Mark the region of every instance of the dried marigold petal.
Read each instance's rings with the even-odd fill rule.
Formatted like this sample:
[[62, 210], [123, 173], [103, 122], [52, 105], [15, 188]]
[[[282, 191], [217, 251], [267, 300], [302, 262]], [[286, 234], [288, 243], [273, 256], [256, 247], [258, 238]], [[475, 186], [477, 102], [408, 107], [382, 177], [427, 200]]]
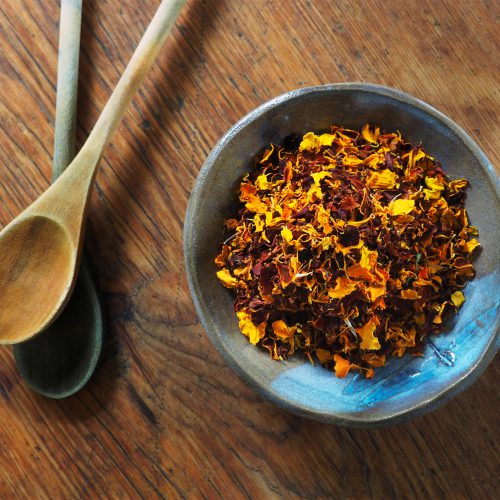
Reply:
[[334, 355], [329, 351], [325, 349], [319, 348], [317, 349], [316, 350], [316, 355], [321, 364], [325, 364], [329, 361], [334, 361]]
[[270, 157], [274, 151], [275, 147], [272, 143], [270, 147], [270, 148], [265, 151], [263, 156], [259, 163], [265, 163]]
[[362, 128], [362, 135], [365, 140], [370, 143], [376, 144], [379, 138], [380, 132], [380, 127], [378, 126], [373, 127], [369, 124], [367, 122]]
[[469, 182], [465, 179], [459, 179], [457, 180], [451, 181], [448, 185], [449, 190], [453, 193], [456, 193], [460, 191], [465, 189], [469, 184]]
[[378, 338], [374, 336], [374, 333], [378, 323], [373, 316], [363, 327], [356, 329], [356, 333], [360, 336], [362, 340], [360, 346], [361, 349], [368, 350], [378, 350], [381, 346]]
[[409, 289], [404, 289], [406, 290], [401, 290], [401, 297], [404, 299], [408, 299], [413, 300], [420, 299], [421, 297], [415, 290]]
[[265, 214], [268, 209], [267, 204], [262, 201], [257, 197], [255, 196], [251, 196], [245, 206], [249, 211], [254, 213]]
[[348, 373], [351, 367], [351, 363], [347, 360], [341, 356], [335, 353], [334, 357], [335, 367], [334, 365], [335, 374], [337, 378], [344, 378]]
[[272, 327], [275, 334], [276, 335], [281, 338], [288, 338], [293, 337], [297, 328], [296, 326], [290, 327], [282, 320], [279, 320], [272, 323]]
[[300, 144], [299, 149], [302, 151], [316, 151], [323, 146], [331, 146], [334, 140], [334, 136], [330, 134], [323, 134], [319, 136], [311, 132], [305, 134]]
[[476, 248], [481, 245], [480, 244], [476, 239], [472, 239], [465, 243], [464, 247], [463, 247], [465, 252], [470, 253], [472, 253], [473, 252], [475, 248]]
[[357, 288], [356, 283], [344, 277], [340, 277], [336, 279], [336, 283], [335, 287], [328, 289], [328, 295], [333, 299], [339, 299], [344, 297], [352, 293]]
[[342, 163], [344, 167], [357, 167], [364, 164], [364, 160], [354, 155], [348, 155], [343, 158], [342, 159]]
[[286, 226], [282, 228], [281, 233], [282, 239], [288, 243], [290, 243], [293, 239], [293, 234], [288, 227], [286, 227]]
[[377, 281], [376, 276], [364, 267], [357, 263], [347, 268], [346, 273], [350, 278], [354, 278], [365, 279], [369, 281]]
[[331, 176], [330, 172], [326, 171], [319, 171], [321, 172], [312, 173], [311, 176], [313, 179], [314, 183], [318, 186], [320, 185], [320, 181], [323, 179], [327, 177], [331, 177]]
[[385, 283], [384, 285], [378, 286], [375, 285], [369, 286], [364, 289], [364, 292], [367, 297], [370, 301], [371, 302], [373, 302], [380, 297], [385, 295], [386, 293], [386, 288]]
[[415, 201], [411, 199], [398, 199], [393, 201], [389, 204], [389, 208], [388, 213], [393, 216], [404, 215], [408, 214], [414, 209], [415, 205]]
[[255, 227], [255, 231], [258, 232], [258, 233], [263, 231], [265, 226], [265, 222], [264, 219], [262, 219], [261, 215], [257, 214], [256, 214], [253, 219]]
[[252, 322], [251, 315], [243, 310], [236, 313], [239, 320], [239, 327], [242, 333], [249, 338], [250, 343], [255, 345], [264, 337], [266, 328], [266, 323], [265, 321], [257, 326]]
[[474, 277], [473, 254], [478, 245], [476, 228], [470, 225], [464, 205], [466, 180], [449, 181], [437, 161], [419, 146], [413, 147], [398, 133], [381, 133], [377, 127], [366, 125], [361, 132], [332, 126], [329, 134], [305, 134], [298, 149], [272, 145], [254, 162], [255, 170], [242, 178], [239, 195], [241, 203], [238, 213], [224, 223], [228, 233], [215, 260], [222, 283], [234, 290], [236, 311], [242, 332], [254, 343], [268, 350], [273, 359], [283, 360], [301, 350], [313, 363], [313, 356], [329, 366], [335, 365], [337, 375], [344, 376], [351, 370], [362, 371], [368, 377], [391, 356], [402, 356], [409, 350], [417, 356], [425, 336], [432, 332], [439, 332], [447, 315], [456, 312], [462, 303], [465, 281]]
[[465, 298], [464, 294], [460, 291], [455, 291], [451, 296], [451, 300], [455, 306], [455, 307], [459, 308], [464, 303], [465, 299]]
[[258, 190], [266, 190], [270, 189], [271, 185], [268, 181], [267, 176], [266, 174], [262, 174], [257, 177], [257, 178], [255, 182], [255, 185]]
[[366, 182], [367, 186], [373, 189], [393, 189], [396, 185], [396, 174], [388, 169], [386, 169], [378, 172], [376, 171], [371, 171], [368, 175]]
[[425, 177], [425, 185], [430, 189], [436, 191], [442, 191], [444, 190], [444, 186], [442, 182], [437, 178], [429, 177]]
[[224, 268], [217, 272], [216, 274], [218, 278], [226, 288], [233, 288], [237, 287], [238, 283], [237, 279], [233, 277], [228, 269]]

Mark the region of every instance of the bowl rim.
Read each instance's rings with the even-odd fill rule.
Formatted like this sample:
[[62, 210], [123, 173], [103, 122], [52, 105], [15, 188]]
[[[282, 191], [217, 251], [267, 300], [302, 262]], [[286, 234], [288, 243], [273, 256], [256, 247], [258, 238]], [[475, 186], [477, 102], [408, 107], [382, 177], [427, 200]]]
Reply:
[[183, 233], [184, 261], [189, 289], [197, 314], [207, 335], [228, 366], [247, 384], [266, 400], [297, 415], [314, 419], [320, 421], [354, 428], [371, 429], [401, 423], [431, 411], [469, 387], [486, 368], [493, 359], [500, 346], [499, 338], [500, 332], [499, 323], [487, 343], [481, 356], [467, 370], [463, 375], [438, 394], [423, 400], [414, 406], [404, 410], [389, 412], [386, 416], [370, 418], [370, 413], [363, 418], [353, 417], [346, 418], [335, 414], [311, 409], [296, 402], [292, 402], [278, 395], [269, 388], [260, 384], [245, 371], [228, 351], [222, 341], [212, 331], [200, 301], [194, 277], [195, 262], [190, 251], [191, 243], [195, 228], [195, 216], [200, 203], [200, 195], [208, 175], [225, 146], [241, 130], [262, 114], [281, 105], [286, 101], [307, 95], [349, 90], [380, 95], [407, 104], [424, 112], [441, 122], [466, 146], [481, 165], [487, 176], [498, 199], [500, 200], [500, 180], [492, 164], [474, 140], [459, 126], [447, 116], [422, 100], [396, 89], [376, 84], [360, 82], [344, 82], [305, 87], [286, 92], [261, 104], [237, 121], [217, 142], [206, 159], [197, 177], [190, 196], [186, 212]]

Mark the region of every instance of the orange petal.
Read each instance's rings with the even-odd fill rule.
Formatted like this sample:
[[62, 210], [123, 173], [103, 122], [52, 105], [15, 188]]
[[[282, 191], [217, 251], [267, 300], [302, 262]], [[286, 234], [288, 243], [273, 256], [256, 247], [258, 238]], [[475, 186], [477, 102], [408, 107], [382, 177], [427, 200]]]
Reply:
[[341, 356], [337, 354], [334, 355], [335, 366], [334, 368], [336, 377], [340, 378], [344, 378], [348, 373], [350, 369], [351, 365], [349, 361], [345, 359]]
[[374, 333], [377, 326], [377, 322], [375, 318], [371, 318], [363, 327], [355, 329], [362, 340], [360, 346], [361, 349], [370, 350], [378, 350], [381, 346], [377, 337], [374, 336]]
[[401, 290], [401, 296], [403, 299], [407, 299], [412, 300], [420, 299], [421, 297], [417, 292], [411, 289], [407, 289], [405, 290]]
[[333, 361], [334, 359], [334, 355], [329, 351], [325, 349], [318, 348], [315, 352], [317, 357], [321, 364], [324, 364], [329, 361]]
[[250, 211], [254, 213], [258, 213], [262, 214], [266, 213], [268, 206], [256, 196], [252, 195], [250, 195], [249, 199], [245, 206]]
[[343, 277], [336, 278], [336, 287], [328, 289], [328, 295], [333, 299], [339, 299], [344, 297], [352, 293], [356, 288], [356, 284], [352, 281], [347, 278]]
[[272, 327], [275, 334], [276, 335], [281, 338], [288, 338], [292, 337], [295, 333], [297, 327], [296, 326], [290, 327], [288, 327], [286, 323], [282, 320], [279, 320], [272, 323]]

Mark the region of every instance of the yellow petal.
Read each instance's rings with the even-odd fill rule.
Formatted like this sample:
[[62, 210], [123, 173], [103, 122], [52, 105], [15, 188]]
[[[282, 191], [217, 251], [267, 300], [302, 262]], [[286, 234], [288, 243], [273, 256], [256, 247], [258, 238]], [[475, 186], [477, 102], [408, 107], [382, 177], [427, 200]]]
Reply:
[[415, 205], [415, 201], [408, 199], [396, 199], [389, 204], [389, 208], [388, 213], [393, 216], [404, 215], [408, 214], [414, 209]]
[[361, 253], [360, 266], [368, 270], [371, 270], [375, 268], [377, 263], [378, 253], [377, 251], [370, 251], [364, 244], [361, 249]]
[[305, 150], [310, 151], [315, 151], [318, 146], [318, 142], [317, 137], [314, 133], [310, 132], [309, 132], [304, 135], [299, 147], [301, 151]]
[[296, 326], [288, 327], [286, 323], [282, 320], [279, 320], [272, 323], [272, 327], [275, 334], [277, 336], [281, 338], [288, 338], [293, 337], [297, 328]]
[[378, 350], [381, 346], [377, 337], [373, 336], [377, 325], [375, 320], [372, 317], [363, 327], [355, 329], [362, 340], [360, 346], [361, 349], [368, 350]]
[[261, 215], [257, 214], [255, 214], [253, 221], [254, 219], [255, 231], [258, 232], [262, 232], [265, 226], [264, 220], [262, 219]]
[[262, 190], [266, 190], [270, 188], [270, 184], [267, 179], [267, 175], [266, 174], [262, 174], [257, 177], [257, 178], [255, 182], [257, 189]]
[[437, 178], [433, 177], [425, 177], [425, 183], [428, 188], [432, 190], [438, 191], [442, 191], [444, 190], [444, 186], [442, 182]]
[[450, 191], [455, 193], [466, 188], [469, 184], [467, 180], [465, 179], [456, 179], [458, 180], [451, 181], [448, 186], [450, 190]]
[[363, 164], [364, 162], [363, 160], [354, 155], [348, 155], [342, 159], [342, 163], [344, 167], [345, 166], [355, 167]]
[[441, 195], [440, 191], [436, 190], [428, 189], [424, 188], [423, 191], [424, 195], [426, 200], [436, 200], [440, 198], [442, 196]]
[[242, 333], [248, 337], [251, 344], [257, 344], [261, 338], [265, 335], [266, 323], [264, 320], [259, 326], [255, 326], [251, 319], [251, 316], [245, 311], [238, 311], [237, 316], [239, 320], [239, 327]]
[[283, 229], [281, 231], [281, 235], [284, 241], [285, 241], [288, 243], [289, 243], [293, 240], [293, 236], [292, 232], [289, 228], [285, 227], [283, 227]]
[[371, 188], [378, 189], [393, 189], [396, 184], [396, 174], [388, 169], [377, 172], [371, 171], [367, 177], [366, 181], [366, 185]]
[[316, 152], [323, 146], [331, 146], [335, 137], [331, 134], [323, 134], [319, 136], [311, 132], [309, 132], [304, 135], [299, 147], [300, 151], [311, 151]]
[[218, 279], [222, 282], [225, 287], [230, 288], [235, 288], [238, 284], [238, 280], [231, 275], [229, 269], [225, 268], [216, 273]]
[[383, 165], [385, 162], [385, 155], [380, 153], [374, 153], [370, 155], [364, 160], [365, 164], [374, 169], [378, 169], [379, 165]]
[[321, 147], [322, 146], [331, 146], [335, 137], [334, 135], [326, 133], [323, 134], [322, 134], [318, 137], [318, 141]]
[[460, 291], [455, 291], [451, 296], [451, 300], [456, 307], [458, 308], [462, 305], [465, 300], [464, 294]]
[[316, 201], [321, 200], [323, 197], [323, 193], [320, 186], [314, 184], [309, 190], [307, 194], [307, 198], [308, 202], [312, 203]]
[[408, 158], [408, 166], [410, 167], [414, 167], [417, 161], [418, 161], [426, 156], [426, 154], [420, 149], [419, 149], [415, 152], [416, 151], [412, 149], [410, 152], [403, 156], [403, 158]]
[[260, 162], [261, 164], [268, 160], [274, 150], [274, 146], [275, 145], [271, 144], [270, 149], [267, 149], [264, 154]]
[[480, 244], [476, 239], [470, 239], [464, 246], [464, 250], [468, 253], [472, 253], [474, 249], [481, 245]]
[[315, 185], [319, 186], [320, 185], [320, 181], [326, 177], [328, 177], [331, 175], [330, 172], [326, 171], [319, 171], [321, 172], [312, 173], [311, 176], [313, 178]]
[[267, 211], [265, 213], [265, 222], [266, 226], [268, 226], [272, 225], [273, 221], [273, 216], [271, 212]]
[[352, 293], [356, 288], [356, 284], [352, 281], [345, 277], [340, 277], [336, 279], [336, 287], [328, 289], [328, 295], [333, 299], [339, 299], [344, 297]]
[[362, 135], [365, 140], [366, 141], [375, 144], [377, 143], [380, 133], [380, 128], [381, 127], [377, 126], [372, 129], [372, 127], [368, 123], [362, 126]]
[[327, 235], [331, 233], [333, 229], [330, 224], [330, 214], [329, 210], [326, 210], [323, 205], [320, 205], [317, 212], [317, 219], [319, 224], [322, 229], [323, 234]]

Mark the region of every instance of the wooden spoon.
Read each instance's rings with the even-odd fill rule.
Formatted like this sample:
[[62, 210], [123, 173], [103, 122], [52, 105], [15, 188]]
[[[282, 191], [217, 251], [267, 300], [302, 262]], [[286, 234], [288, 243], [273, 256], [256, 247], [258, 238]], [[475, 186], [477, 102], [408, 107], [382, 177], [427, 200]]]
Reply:
[[102, 154], [135, 92], [153, 63], [185, 0], [163, 0], [91, 133], [79, 153], [59, 179], [36, 201], [0, 232], [0, 344], [13, 344], [26, 341], [44, 330], [56, 319], [65, 305], [74, 286], [81, 255], [84, 227], [90, 192]]
[[[103, 328], [104, 324], [101, 303], [84, 255], [77, 281], [68, 303], [60, 315], [43, 334], [32, 339], [14, 346], [15, 359], [22, 377], [32, 390], [51, 398], [62, 398], [72, 395], [82, 388], [91, 376], [97, 364], [102, 347]], [[53, 170], [53, 182], [59, 177], [74, 157], [79, 54], [82, 11], [82, 0], [61, 0], [58, 71]]]

